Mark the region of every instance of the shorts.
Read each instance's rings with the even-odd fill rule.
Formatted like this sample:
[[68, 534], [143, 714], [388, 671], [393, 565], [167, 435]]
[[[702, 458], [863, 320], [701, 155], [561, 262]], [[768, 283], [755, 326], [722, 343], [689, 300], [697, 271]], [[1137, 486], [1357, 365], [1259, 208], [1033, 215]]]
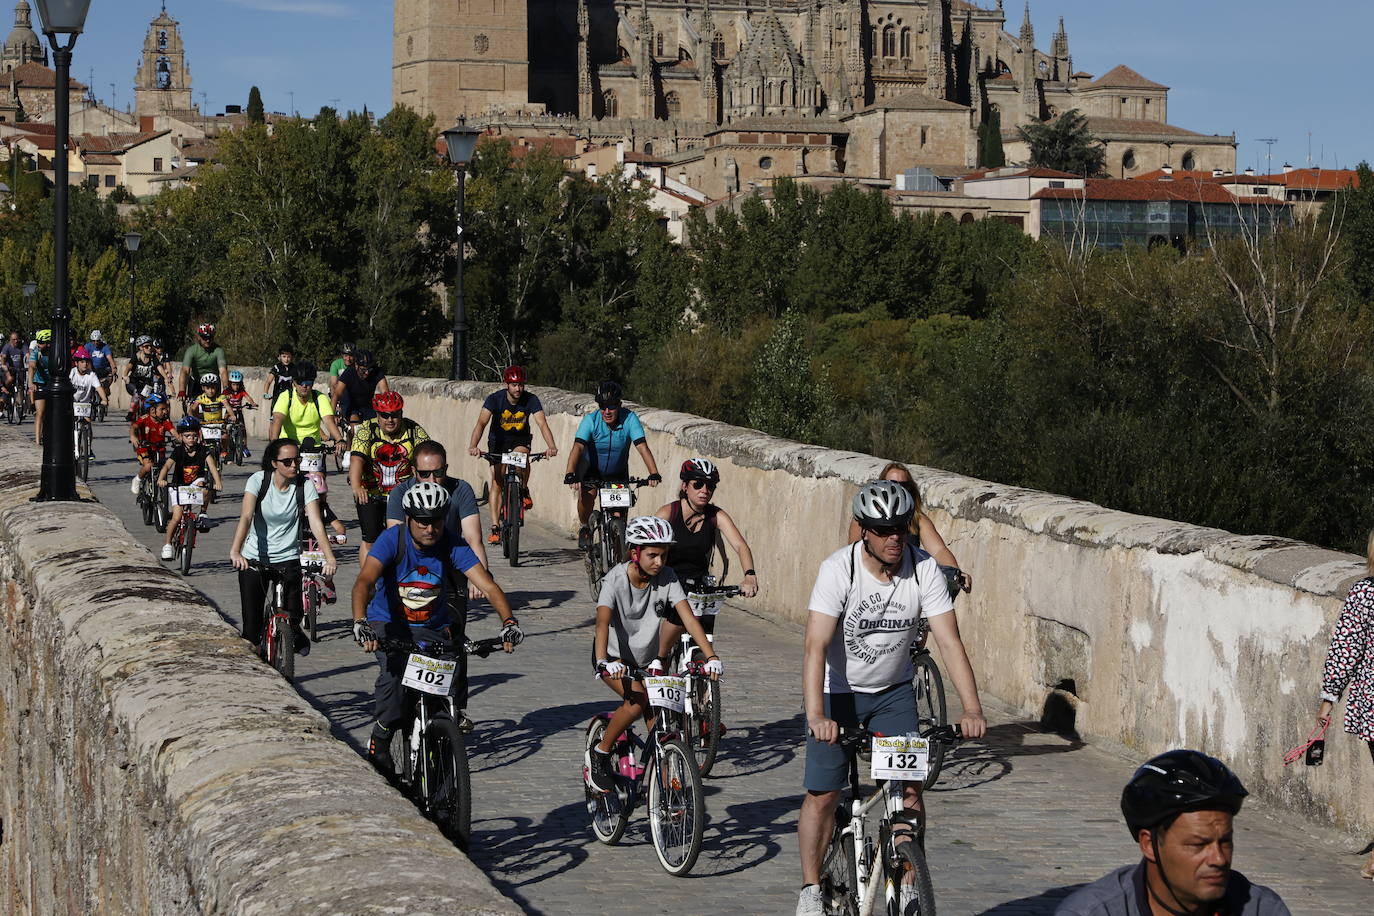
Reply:
[[375, 542], [386, 526], [386, 498], [369, 497], [368, 502], [357, 505], [357, 512], [363, 541], [370, 544]]
[[574, 472], [576, 479], [580, 481], [589, 477], [605, 481], [623, 482], [629, 479], [628, 464], [624, 469], [619, 469], [614, 473], [601, 474], [591, 468], [591, 456], [585, 448], [579, 458], [577, 466]]
[[[825, 714], [843, 727], [863, 726], [871, 731], [887, 735], [899, 735], [917, 732], [920, 726], [911, 684], [903, 682], [876, 693], [828, 693], [824, 694]], [[808, 727], [806, 735], [806, 750], [804, 787], [811, 792], [843, 791], [848, 785], [848, 755], [842, 747], [821, 742], [811, 735]]]
[[[532, 450], [533, 435], [505, 437], [499, 439], [488, 438], [487, 449], [488, 453], [496, 456], [521, 449]], [[494, 466], [500, 467], [499, 460], [492, 462]]]
[[47, 392], [45, 387], [46, 383], [37, 383], [31, 399], [35, 402], [43, 401], [47, 399]]
[[112, 375], [112, 368], [108, 366], [101, 367], [93, 367], [92, 371], [99, 379], [104, 380]]

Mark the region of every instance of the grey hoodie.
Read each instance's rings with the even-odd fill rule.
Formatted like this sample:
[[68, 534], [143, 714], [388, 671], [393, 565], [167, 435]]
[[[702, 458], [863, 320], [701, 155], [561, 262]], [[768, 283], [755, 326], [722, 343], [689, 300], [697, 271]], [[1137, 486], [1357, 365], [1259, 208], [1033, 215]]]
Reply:
[[[1145, 884], [1145, 864], [1143, 860], [1136, 865], [1123, 867], [1080, 889], [1065, 899], [1055, 911], [1055, 916], [1151, 916]], [[1226, 916], [1292, 916], [1279, 896], [1269, 888], [1253, 884], [1241, 874], [1232, 871], [1226, 895], [1217, 912]]]

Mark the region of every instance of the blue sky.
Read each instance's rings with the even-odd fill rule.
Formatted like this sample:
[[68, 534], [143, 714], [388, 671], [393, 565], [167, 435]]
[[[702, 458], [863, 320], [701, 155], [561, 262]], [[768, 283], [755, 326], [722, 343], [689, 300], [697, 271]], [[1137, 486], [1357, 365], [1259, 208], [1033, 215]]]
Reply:
[[[1105, 3], [1100, 0], [1036, 0], [1031, 9], [1039, 47], [1048, 49], [1059, 15], [1065, 18], [1076, 68], [1100, 75], [1120, 62], [1170, 87], [1170, 122], [1197, 131], [1238, 135], [1239, 165], [1265, 168], [1267, 146], [1258, 139], [1274, 137], [1273, 166], [1306, 164], [1310, 131], [1312, 164], [1345, 167], [1374, 156], [1374, 124], [1364, 92], [1369, 26], [1374, 20], [1368, 0], [1328, 0], [1312, 6], [1275, 0], [1160, 0], [1149, 3]], [[169, 0], [169, 12], [182, 23], [198, 102], [205, 91], [210, 111], [221, 112], [226, 104], [245, 104], [250, 85], [259, 84], [269, 110], [289, 111], [293, 91], [296, 110], [312, 113], [325, 104], [384, 112], [390, 108], [391, 0]], [[95, 92], [104, 99], [123, 107], [131, 101], [134, 73], [147, 24], [159, 11], [159, 0], [93, 0], [88, 29], [77, 45], [74, 75], [85, 83], [93, 67]], [[1018, 32], [1024, 3], [1006, 0], [1010, 31]]]

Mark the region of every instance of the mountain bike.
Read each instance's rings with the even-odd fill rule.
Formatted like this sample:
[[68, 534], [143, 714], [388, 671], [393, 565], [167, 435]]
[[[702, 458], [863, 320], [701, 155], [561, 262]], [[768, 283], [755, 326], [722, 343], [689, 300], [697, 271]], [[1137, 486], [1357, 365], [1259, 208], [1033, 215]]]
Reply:
[[182, 506], [183, 511], [172, 536], [172, 543], [176, 560], [183, 575], [189, 574], [198, 531], [200, 518], [211, 490], [205, 486], [192, 485], [177, 487], [169, 487], [169, 497], [174, 500], [174, 504]]
[[499, 462], [505, 466], [506, 472], [503, 484], [504, 499], [501, 518], [496, 521], [499, 527], [503, 555], [508, 559], [510, 567], [519, 566], [519, 552], [520, 530], [524, 523], [524, 505], [525, 487], [518, 470], [527, 467], [532, 462], [546, 458], [546, 453], [532, 453], [513, 451], [499, 454], [483, 452], [482, 457], [492, 464]]
[[503, 647], [500, 637], [465, 642], [458, 646], [443, 640], [411, 642], [378, 639], [379, 646], [386, 652], [409, 652], [401, 684], [407, 716], [394, 731], [390, 750], [396, 765], [395, 779], [402, 791], [464, 851], [468, 846], [471, 818], [471, 795], [470, 774], [464, 739], [458, 724], [460, 716], [453, 697], [459, 678], [459, 665], [464, 655], [484, 658]]
[[332, 579], [324, 574], [325, 555], [313, 537], [308, 536], [302, 539], [302, 551], [300, 555], [300, 561], [302, 568], [302, 600], [304, 629], [312, 642], [318, 642], [318, 618], [322, 604], [336, 602], [336, 592]]
[[254, 405], [245, 404], [241, 407], [236, 419], [228, 426], [228, 460], [239, 466], [243, 465], [248, 456], [248, 436], [242, 411], [255, 409]]
[[92, 421], [95, 405], [88, 402], [73, 401], [72, 405], [75, 427], [74, 439], [75, 443], [76, 471], [79, 478], [84, 482], [88, 481], [91, 461], [93, 457], [93, 441]]
[[285, 595], [286, 581], [280, 570], [259, 561], [249, 561], [250, 567], [258, 571], [264, 583], [265, 596], [262, 616], [264, 632], [261, 638], [261, 652], [268, 664], [275, 669], [288, 681], [294, 680], [295, 636]]
[[19, 395], [17, 387], [13, 390], [0, 385], [0, 413], [4, 416], [7, 423], [17, 423], [22, 422], [22, 417], [18, 415], [18, 409]]
[[207, 445], [213, 448], [216, 460], [223, 464], [229, 447], [226, 423], [210, 423], [202, 422], [201, 429], [202, 438]]
[[[849, 753], [849, 797], [837, 807], [831, 840], [823, 858], [819, 885], [825, 913], [864, 916], [880, 912], [892, 916], [934, 916], [936, 909], [933, 885], [925, 857], [923, 830], [903, 805], [903, 781], [921, 781], [927, 769], [929, 748], [937, 743], [952, 746], [963, 739], [958, 725], [931, 729], [918, 736], [882, 736], [863, 729], [843, 730], [839, 744]], [[858, 750], [869, 748], [871, 777], [878, 783], [877, 791], [865, 800], [859, 778]], [[883, 805], [876, 831], [870, 831], [866, 816]]]
[[141, 478], [136, 501], [145, 525], [153, 525], [161, 519], [160, 531], [165, 530], [166, 516], [165, 497], [156, 483], [158, 472], [165, 460], [165, 447], [149, 447], [149, 458], [152, 464], [152, 469], [149, 474]]
[[[614, 845], [621, 840], [635, 806], [647, 797], [651, 839], [662, 868], [674, 877], [689, 874], [700, 852], [705, 819], [704, 800], [700, 774], [692, 753], [677, 732], [668, 730], [676, 724], [673, 714], [683, 712], [684, 687], [682, 677], [654, 676], [636, 668], [629, 675], [644, 685], [656, 714], [650, 722], [645, 739], [641, 741], [631, 726], [620, 736], [612, 752], [616, 764], [615, 789], [604, 794], [592, 787], [584, 764], [583, 779], [593, 835], [603, 844]], [[585, 749], [589, 751], [602, 739], [611, 714], [607, 713], [594, 717], [587, 727]]]
[[[941, 672], [935, 660], [925, 645], [925, 635], [910, 648], [913, 667], [913, 687], [920, 731], [948, 725], [946, 695]], [[943, 743], [937, 742], [930, 747], [928, 773], [924, 782], [926, 789], [934, 786], [942, 770], [946, 748]], [[928, 635], [928, 626], [922, 618], [923, 633]]]
[[597, 492], [598, 501], [587, 521], [590, 537], [590, 545], [584, 556], [592, 600], [599, 598], [601, 581], [608, 570], [625, 559], [625, 527], [627, 517], [636, 500], [634, 489], [648, 485], [648, 479], [631, 478], [623, 481], [605, 481], [597, 479], [586, 479], [581, 482], [584, 489]]
[[[712, 680], [705, 672], [706, 657], [688, 634], [684, 632], [678, 646], [674, 647], [672, 657], [666, 661], [670, 670], [676, 671], [685, 681], [682, 729], [685, 741], [693, 751], [702, 777], [708, 776], [717, 756], [722, 731], [721, 724], [722, 715], [721, 684], [720, 679]], [[714, 621], [724, 599], [740, 595], [738, 586], [717, 586], [709, 575], [705, 584], [688, 590], [687, 596], [695, 614], [701, 621], [709, 642], [714, 643]]]

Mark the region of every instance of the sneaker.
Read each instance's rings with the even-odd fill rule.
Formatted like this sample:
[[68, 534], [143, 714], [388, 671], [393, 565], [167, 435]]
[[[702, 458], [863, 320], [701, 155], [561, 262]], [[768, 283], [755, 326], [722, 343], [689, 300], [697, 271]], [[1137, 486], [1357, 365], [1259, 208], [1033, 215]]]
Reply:
[[492, 526], [491, 531], [488, 537], [488, 543], [494, 545], [500, 543], [501, 539], [499, 526]]
[[816, 885], [808, 885], [801, 890], [796, 910], [796, 916], [825, 916], [825, 912], [820, 888]]
[[293, 627], [294, 643], [294, 651], [296, 655], [304, 657], [310, 655], [311, 645], [309, 637], [303, 630], [298, 627]]
[[202, 533], [210, 532], [212, 524], [210, 519], [204, 516], [200, 516], [197, 521], [197, 530]]
[[369, 762], [383, 775], [389, 778], [395, 773], [395, 763], [390, 751], [391, 735], [375, 726], [369, 738], [368, 757]]
[[131, 483], [131, 493], [136, 496], [138, 496], [141, 488], [141, 478], [138, 476], [133, 476]]
[[584, 758], [588, 782], [593, 789], [599, 792], [608, 793], [614, 790], [615, 786], [614, 769], [611, 754], [594, 747], [586, 750]]
[[168, 561], [174, 559], [174, 550], [171, 544], [163, 544], [161, 551], [161, 560]]
[[534, 504], [532, 497], [527, 495], [523, 497], [523, 507], [526, 512], [532, 509]]
[[330, 543], [337, 546], [347, 544], [347, 533], [331, 533], [328, 537]]
[[589, 528], [584, 525], [580, 527], [578, 534], [578, 549], [584, 551], [589, 550], [591, 546], [591, 536]]
[[475, 729], [475, 722], [467, 715], [465, 710], [460, 710], [459, 715], [458, 727], [464, 735], [470, 735]]

